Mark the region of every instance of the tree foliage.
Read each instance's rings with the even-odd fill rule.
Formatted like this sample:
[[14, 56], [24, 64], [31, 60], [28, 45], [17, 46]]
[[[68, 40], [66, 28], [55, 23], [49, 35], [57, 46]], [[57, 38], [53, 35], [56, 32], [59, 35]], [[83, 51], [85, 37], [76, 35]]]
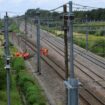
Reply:
[[105, 9], [100, 8], [98, 9], [94, 9], [90, 11], [76, 11], [74, 12], [75, 16], [75, 18], [77, 18], [82, 21], [86, 21], [86, 15], [89, 22], [90, 21], [105, 21]]
[[[40, 18], [47, 19], [53, 18], [54, 19], [58, 19], [60, 14], [57, 12], [51, 12], [47, 10], [40, 10]], [[37, 9], [29, 9], [29, 11], [28, 9], [26, 13], [27, 17], [29, 17], [33, 18], [37, 15], [36, 14]]]
[[[100, 9], [95, 9], [87, 11], [75, 11], [74, 13], [75, 19], [79, 19], [81, 21], [86, 21], [86, 17], [87, 15], [88, 21], [102, 21], [103, 20], [104, 22], [105, 18], [105, 9], [99, 8]], [[59, 21], [59, 19], [62, 14], [57, 12], [53, 12], [46, 10], [42, 10], [41, 8], [40, 13], [40, 17], [44, 19], [48, 19], [49, 17], [49, 19], [53, 18], [54, 19], [58, 19]], [[29, 17], [30, 17], [34, 18], [36, 14], [36, 9], [29, 9], [26, 11], [26, 15]]]

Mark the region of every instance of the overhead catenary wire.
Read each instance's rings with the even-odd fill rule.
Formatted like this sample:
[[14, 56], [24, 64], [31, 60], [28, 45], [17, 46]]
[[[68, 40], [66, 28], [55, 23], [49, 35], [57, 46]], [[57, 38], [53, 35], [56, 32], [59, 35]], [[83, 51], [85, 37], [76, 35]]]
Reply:
[[59, 9], [63, 7], [63, 6], [68, 4], [69, 2], [66, 3], [56, 8], [49, 10], [50, 11], [54, 11]]
[[82, 7], [87, 8], [97, 9], [99, 7], [95, 7], [83, 5], [75, 3], [73, 3], [73, 5]]

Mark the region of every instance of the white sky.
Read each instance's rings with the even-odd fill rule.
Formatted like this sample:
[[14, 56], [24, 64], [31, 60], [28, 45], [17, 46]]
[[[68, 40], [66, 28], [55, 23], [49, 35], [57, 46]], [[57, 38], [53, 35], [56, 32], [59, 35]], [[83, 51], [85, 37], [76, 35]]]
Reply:
[[[70, 0], [0, 0], [0, 15], [3, 15], [2, 11], [12, 11], [20, 13], [18, 14], [23, 13], [28, 9], [36, 8], [49, 9], [49, 10], [57, 7], [69, 1]], [[84, 5], [95, 7], [105, 8], [105, 0], [72, 0], [73, 2]]]

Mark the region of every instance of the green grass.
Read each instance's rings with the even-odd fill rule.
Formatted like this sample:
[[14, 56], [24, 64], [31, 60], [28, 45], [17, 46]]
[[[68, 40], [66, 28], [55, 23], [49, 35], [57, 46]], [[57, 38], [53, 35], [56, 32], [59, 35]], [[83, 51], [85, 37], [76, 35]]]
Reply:
[[58, 37], [62, 37], [63, 39], [64, 35], [63, 34], [64, 32], [60, 30], [55, 29], [54, 27], [50, 28], [46, 26], [41, 26], [42, 29], [47, 31], [57, 36]]
[[[81, 33], [85, 34], [87, 29], [88, 30], [90, 31], [87, 33], [92, 34], [93, 34], [97, 36], [104, 36], [105, 34], [105, 29], [104, 31], [105, 27], [105, 22], [89, 22], [87, 23], [83, 23], [79, 24], [81, 23], [75, 24], [74, 25], [74, 32]], [[91, 29], [90, 30], [90, 28], [91, 28]]]
[[28, 105], [46, 105], [46, 101], [47, 102], [43, 94], [43, 91], [36, 80], [33, 79], [31, 74], [27, 71], [25, 67], [24, 60], [21, 58], [16, 58], [14, 59], [13, 60], [13, 64], [12, 62], [13, 67], [16, 71], [16, 78], [17, 84], [20, 89], [23, 93], [24, 94], [27, 101]]
[[[11, 68], [12, 66], [11, 70], [12, 70], [10, 77], [11, 77], [11, 105], [23, 105], [20, 94], [19, 95], [19, 91], [23, 92], [24, 95], [26, 99], [28, 105], [46, 105], [46, 101], [47, 103], [45, 96], [43, 95], [43, 91], [39, 85], [38, 82], [33, 79], [31, 73], [30, 75], [26, 69], [24, 61], [22, 58], [12, 58], [11, 63]], [[2, 46], [0, 46], [0, 57], [1, 55], [0, 60], [0, 85], [1, 83], [0, 88], [0, 105], [7, 105], [7, 101], [6, 86], [6, 70], [4, 68], [5, 66], [3, 57], [4, 51], [4, 47]], [[16, 53], [17, 51], [11, 43], [10, 44], [10, 49], [11, 55], [14, 55], [15, 51]], [[18, 32], [16, 24], [12, 24], [9, 28], [13, 31], [16, 32]], [[3, 44], [3, 36], [2, 37], [1, 35], [0, 40]], [[16, 73], [16, 74], [14, 73], [15, 71]]]
[[[3, 68], [2, 72], [0, 72], [0, 73], [2, 76], [0, 76], [0, 81], [1, 79], [0, 83], [2, 87], [0, 89], [0, 105], [7, 105], [7, 100], [6, 87], [6, 70], [4, 69], [4, 65]], [[11, 105], [14, 105], [15, 102], [15, 105], [22, 105], [19, 93], [17, 89], [15, 78], [14, 74], [11, 73]], [[1, 59], [0, 62], [1, 64]], [[4, 74], [5, 75], [3, 75], [3, 74]], [[3, 78], [4, 78], [4, 79], [3, 80]]]
[[[11, 83], [12, 84], [11, 91], [11, 105], [23, 105], [21, 101], [19, 93], [17, 89], [15, 78], [16, 77], [12, 75], [11, 78], [12, 78]], [[0, 90], [0, 105], [7, 105], [7, 98], [6, 89], [2, 89], [4, 90]]]
[[[4, 52], [4, 50], [3, 46], [0, 46], [0, 105], [7, 105], [7, 100], [6, 85], [6, 70], [4, 69], [5, 65], [3, 56]], [[22, 105], [21, 100], [19, 93], [17, 89], [15, 78], [15, 74], [11, 72], [11, 76], [10, 74], [11, 80], [11, 105]], [[12, 47], [14, 46], [10, 46], [10, 49], [13, 53], [15, 49], [15, 48]], [[0, 41], [3, 42], [3, 36], [0, 36]]]
[[75, 28], [74, 36], [74, 40], [75, 44], [76, 44], [84, 48], [86, 48], [86, 31], [84, 31], [83, 32], [82, 27], [88, 27], [86, 26], [91, 27], [94, 29], [95, 28], [97, 29], [93, 31], [89, 31], [88, 34], [89, 34], [88, 37], [88, 49], [92, 52], [103, 57], [105, 57], [105, 31], [100, 29], [104, 27], [105, 27], [105, 22], [87, 22], [89, 23], [78, 24], [73, 26], [77, 26], [78, 27], [80, 31], [77, 31], [77, 33]]
[[[105, 36], [98, 36], [92, 35], [88, 35], [88, 39], [94, 41], [105, 39]], [[86, 40], [86, 34], [76, 33], [74, 33], [74, 38], [76, 38]]]
[[100, 26], [98, 27], [103, 26], [105, 26], [105, 22], [88, 22], [88, 23], [76, 24], [73, 25], [76, 26], [81, 26], [79, 27], [83, 26], [82, 27], [89, 25], [87, 26], [93, 26], [91, 27], [95, 26], [93, 27], [97, 26], [95, 27]]
[[15, 22], [13, 23], [9, 26], [9, 29], [13, 32], [19, 33], [20, 32], [16, 23]]
[[[97, 54], [98, 55], [103, 56], [101, 57], [105, 57], [105, 37], [104, 36], [100, 36], [90, 35], [88, 37], [88, 49], [93, 52]], [[74, 40], [75, 44], [76, 44], [82, 47], [82, 48], [86, 48], [86, 35], [85, 34], [75, 33], [74, 34]]]

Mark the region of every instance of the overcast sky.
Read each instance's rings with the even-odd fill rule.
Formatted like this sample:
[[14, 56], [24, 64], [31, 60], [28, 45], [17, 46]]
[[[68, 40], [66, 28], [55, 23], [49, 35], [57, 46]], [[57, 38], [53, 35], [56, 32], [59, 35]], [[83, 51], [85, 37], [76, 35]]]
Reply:
[[[26, 11], [27, 9], [34, 8], [39, 8], [37, 7], [44, 9], [49, 9], [49, 10], [57, 7], [69, 1], [70, 0], [0, 0], [0, 9], [0, 15], [3, 15], [3, 13], [1, 13], [3, 11], [12, 11], [22, 13]], [[79, 4], [91, 6], [96, 7], [100, 7], [105, 8], [105, 0], [71, 0], [74, 2]]]

